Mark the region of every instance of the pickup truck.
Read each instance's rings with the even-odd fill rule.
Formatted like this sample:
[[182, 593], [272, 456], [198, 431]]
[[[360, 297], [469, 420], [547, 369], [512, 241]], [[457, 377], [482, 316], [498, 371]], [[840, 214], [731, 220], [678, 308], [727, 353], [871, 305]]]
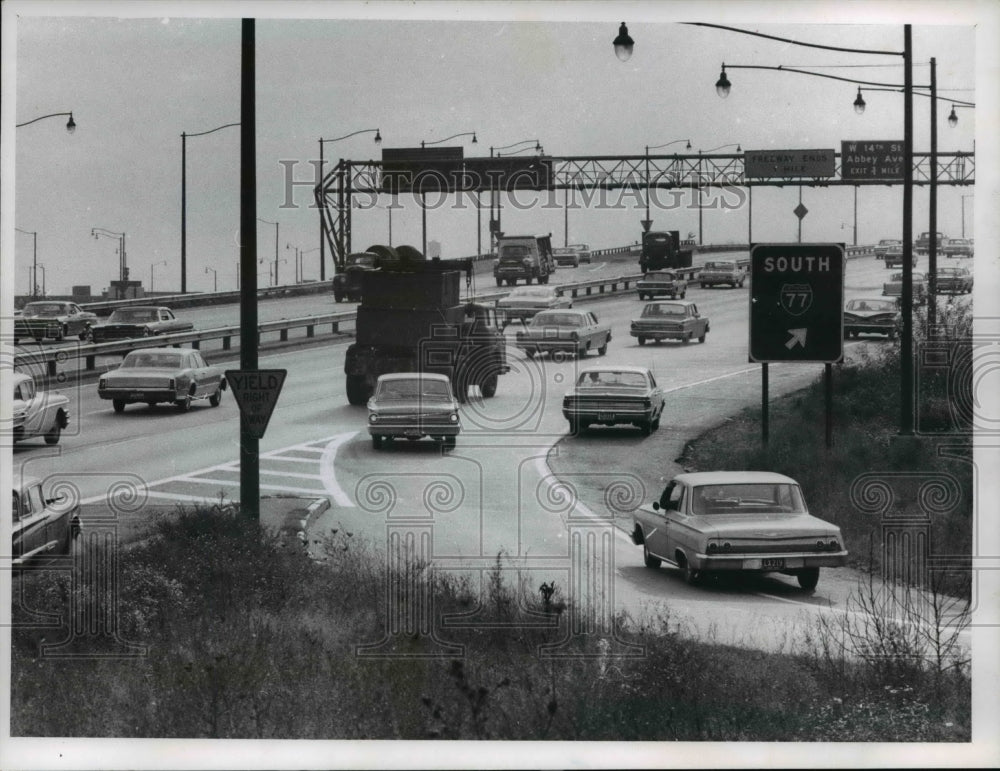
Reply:
[[719, 284], [727, 284], [734, 288], [743, 286], [746, 279], [746, 269], [734, 261], [710, 261], [701, 269], [698, 279], [701, 287], [712, 286]]
[[13, 376], [13, 387], [12, 430], [14, 443], [41, 436], [47, 444], [58, 444], [63, 429], [69, 425], [69, 398], [59, 392], [39, 392], [31, 375], [25, 373], [15, 372]]
[[[915, 242], [915, 250], [920, 253], [928, 254], [931, 237], [931, 233], [928, 231], [920, 233]], [[934, 233], [936, 237], [936, 251], [940, 254], [945, 238], [944, 234], [939, 232]]]

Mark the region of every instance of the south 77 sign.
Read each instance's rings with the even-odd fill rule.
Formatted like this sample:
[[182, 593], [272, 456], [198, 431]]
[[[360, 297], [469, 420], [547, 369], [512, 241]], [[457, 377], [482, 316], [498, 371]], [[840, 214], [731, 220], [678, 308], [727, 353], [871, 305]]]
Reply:
[[750, 298], [750, 335], [749, 358], [755, 362], [801, 361], [806, 362], [836, 362], [843, 358], [843, 309], [845, 253], [843, 244], [823, 243], [772, 243], [751, 245]]

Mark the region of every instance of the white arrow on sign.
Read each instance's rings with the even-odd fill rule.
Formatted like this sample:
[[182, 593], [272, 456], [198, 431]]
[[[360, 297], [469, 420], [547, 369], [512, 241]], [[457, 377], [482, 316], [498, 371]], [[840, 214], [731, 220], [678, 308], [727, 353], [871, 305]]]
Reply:
[[786, 348], [791, 349], [797, 344], [804, 348], [806, 345], [807, 328], [798, 328], [787, 330], [791, 337], [785, 344]]

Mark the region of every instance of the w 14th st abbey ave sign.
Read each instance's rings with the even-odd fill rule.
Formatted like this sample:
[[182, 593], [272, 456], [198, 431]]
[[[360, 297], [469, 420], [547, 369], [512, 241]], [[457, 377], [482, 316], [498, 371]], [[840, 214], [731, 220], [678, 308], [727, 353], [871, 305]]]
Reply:
[[750, 302], [750, 360], [754, 362], [781, 362], [790, 361], [831, 363], [841, 360], [843, 355], [843, 308], [845, 253], [843, 244], [823, 243], [774, 243], [751, 245]]

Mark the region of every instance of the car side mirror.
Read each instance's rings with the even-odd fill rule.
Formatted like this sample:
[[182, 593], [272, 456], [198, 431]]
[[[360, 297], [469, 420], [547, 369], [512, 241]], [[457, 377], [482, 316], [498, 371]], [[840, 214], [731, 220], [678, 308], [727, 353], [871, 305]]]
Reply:
[[658, 501], [653, 501], [652, 503], [652, 507], [654, 511], [659, 511], [661, 507]]

